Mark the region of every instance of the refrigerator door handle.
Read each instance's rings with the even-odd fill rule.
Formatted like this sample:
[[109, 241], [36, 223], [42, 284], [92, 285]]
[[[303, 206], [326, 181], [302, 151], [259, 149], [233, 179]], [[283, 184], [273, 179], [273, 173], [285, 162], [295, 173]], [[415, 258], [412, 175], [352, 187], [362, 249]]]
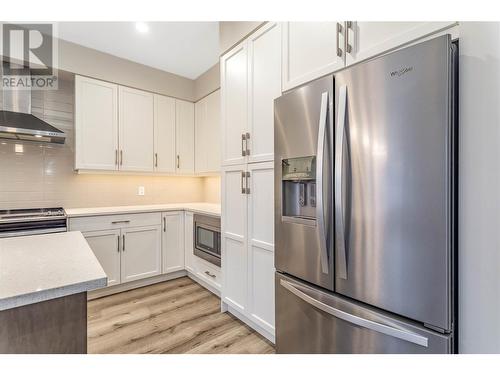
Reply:
[[317, 168], [316, 195], [317, 205], [316, 214], [316, 218], [319, 235], [319, 239], [321, 254], [320, 254], [322, 270], [323, 273], [327, 274], [329, 273], [328, 260], [328, 252], [327, 243], [324, 214], [325, 208], [323, 192], [323, 173], [324, 153], [324, 149], [327, 129], [326, 124], [328, 120], [328, 92], [323, 92], [321, 98], [321, 105], [318, 136], [317, 149]]
[[343, 188], [342, 174], [343, 152], [343, 147], [345, 130], [347, 95], [347, 85], [342, 85], [339, 89], [338, 116], [337, 123], [335, 153], [335, 212], [336, 246], [335, 246], [337, 253], [336, 258], [338, 266], [336, 270], [339, 277], [343, 279], [347, 279], [347, 259], [345, 241], [345, 233], [343, 211], [343, 204], [342, 200], [343, 196], [342, 188]]
[[335, 317], [361, 327], [404, 340], [424, 347], [428, 347], [428, 338], [413, 332], [399, 328], [394, 327], [357, 316], [333, 307], [307, 294], [300, 286], [281, 279], [279, 284], [305, 302], [326, 313]]

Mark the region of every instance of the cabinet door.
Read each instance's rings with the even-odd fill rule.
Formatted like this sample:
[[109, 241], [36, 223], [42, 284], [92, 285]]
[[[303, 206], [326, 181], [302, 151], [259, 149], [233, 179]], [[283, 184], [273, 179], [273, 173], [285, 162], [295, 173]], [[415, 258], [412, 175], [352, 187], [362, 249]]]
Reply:
[[121, 264], [121, 279], [122, 283], [149, 277], [161, 274], [161, 225], [155, 226], [139, 227], [122, 229], [121, 244], [122, 251]]
[[93, 231], [82, 233], [101, 265], [108, 278], [107, 286], [115, 285], [120, 283], [120, 229], [115, 230]]
[[222, 292], [223, 301], [230, 305], [241, 312], [245, 312], [247, 303], [247, 247], [246, 243], [247, 229], [247, 195], [242, 189], [244, 186], [244, 179], [243, 175], [246, 171], [240, 166], [223, 167], [222, 178], [222, 213], [221, 218], [222, 258], [223, 289]]
[[185, 262], [184, 257], [184, 212], [169, 212], [162, 214], [162, 223], [163, 227], [162, 238], [162, 269], [164, 274], [176, 271], [183, 270]]
[[221, 113], [222, 135], [222, 165], [230, 165], [241, 164], [247, 161], [244, 152], [244, 140], [241, 139], [247, 133], [247, 99], [248, 95], [247, 80], [247, 66], [248, 62], [247, 51], [247, 43], [246, 40], [221, 57], [220, 63], [221, 67]]
[[220, 138], [221, 133], [220, 128], [220, 90], [218, 90], [202, 99], [195, 104], [195, 169], [196, 173], [201, 173], [216, 172], [220, 171], [220, 147], [221, 143]]
[[283, 92], [309, 81], [327, 74], [344, 67], [344, 28], [343, 23], [331, 22], [284, 22], [283, 27]]
[[249, 284], [248, 293], [249, 297], [248, 308], [252, 319], [274, 336], [274, 286], [275, 282], [274, 275], [275, 271], [274, 264], [274, 174], [273, 161], [264, 163], [249, 164], [248, 169], [249, 174], [248, 179], [249, 190], [248, 195], [248, 266]]
[[398, 47], [446, 28], [453, 26], [457, 22], [351, 22], [347, 30], [347, 44], [351, 46], [351, 52], [346, 53], [346, 64], [349, 65], [372, 57]]
[[121, 86], [119, 88], [119, 132], [120, 154], [120, 170], [129, 171], [153, 171], [154, 135], [154, 122], [153, 115], [154, 111], [153, 94], [146, 92]]
[[195, 273], [195, 260], [193, 252], [194, 245], [193, 240], [193, 231], [194, 227], [193, 220], [193, 212], [185, 212], [184, 243], [185, 266], [186, 270], [192, 273]]
[[269, 23], [248, 38], [248, 59], [249, 73], [248, 86], [249, 90], [248, 99], [249, 110], [248, 129], [249, 139], [246, 139], [248, 162], [272, 161], [274, 148], [274, 99], [281, 95], [281, 27], [279, 23]]
[[113, 84], [85, 77], [76, 76], [75, 81], [75, 169], [116, 170], [118, 166], [118, 86]]
[[176, 100], [176, 148], [177, 152], [176, 169], [179, 174], [194, 174], [194, 103], [180, 100]]
[[175, 173], [176, 164], [176, 135], [175, 131], [176, 115], [175, 99], [160, 95], [154, 94], [154, 168], [156, 172], [171, 173]]

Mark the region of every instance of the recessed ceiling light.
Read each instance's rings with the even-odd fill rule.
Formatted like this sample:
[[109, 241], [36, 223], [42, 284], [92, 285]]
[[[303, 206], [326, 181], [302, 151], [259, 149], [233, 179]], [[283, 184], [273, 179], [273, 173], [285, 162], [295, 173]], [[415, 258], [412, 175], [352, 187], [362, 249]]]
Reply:
[[137, 31], [141, 33], [147, 33], [149, 31], [149, 27], [147, 23], [143, 22], [136, 22], [135, 25]]

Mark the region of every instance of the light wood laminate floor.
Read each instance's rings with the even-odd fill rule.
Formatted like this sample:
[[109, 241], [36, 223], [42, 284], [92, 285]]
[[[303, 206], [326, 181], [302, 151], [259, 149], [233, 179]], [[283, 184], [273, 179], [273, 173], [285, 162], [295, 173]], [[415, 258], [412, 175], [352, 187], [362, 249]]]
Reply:
[[220, 299], [187, 277], [177, 279], [101, 298], [88, 302], [88, 353], [250, 353], [255, 354], [276, 352], [272, 344], [249, 327], [229, 314], [220, 312]]

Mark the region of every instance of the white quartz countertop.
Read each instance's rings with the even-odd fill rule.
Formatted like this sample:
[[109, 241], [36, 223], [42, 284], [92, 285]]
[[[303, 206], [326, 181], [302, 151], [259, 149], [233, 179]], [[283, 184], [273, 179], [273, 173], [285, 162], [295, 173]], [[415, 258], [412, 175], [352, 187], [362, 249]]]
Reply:
[[162, 204], [146, 205], [124, 206], [106, 207], [84, 208], [65, 208], [65, 211], [68, 217], [92, 216], [99, 215], [121, 214], [145, 212], [166, 211], [182, 211], [180, 210], [190, 211], [196, 213], [201, 213], [216, 216], [220, 216], [221, 212], [221, 208], [220, 204], [206, 203], [175, 203], [173, 204]]
[[16, 237], [0, 239], [0, 311], [26, 305], [74, 294], [102, 287], [107, 285], [107, 276], [83, 236], [80, 232], [65, 232], [50, 234]]

